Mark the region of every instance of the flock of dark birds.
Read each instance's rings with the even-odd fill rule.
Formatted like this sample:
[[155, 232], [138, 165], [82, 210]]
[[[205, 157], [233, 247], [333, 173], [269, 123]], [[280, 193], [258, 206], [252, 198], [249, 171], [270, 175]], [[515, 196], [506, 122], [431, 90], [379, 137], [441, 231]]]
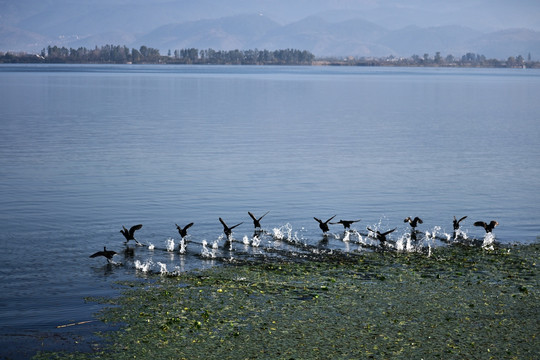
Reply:
[[[329, 230], [329, 224], [334, 225], [342, 225], [345, 231], [350, 230], [351, 225], [362, 220], [340, 220], [336, 222], [330, 222], [337, 216], [335, 215], [324, 221], [315, 217], [314, 218], [319, 224], [321, 230], [325, 235]], [[131, 240], [135, 241], [138, 246], [144, 246], [135, 237], [135, 232], [144, 226], [141, 224], [136, 224], [128, 230], [124, 225], [120, 231], [126, 239], [125, 243], [128, 244]], [[384, 248], [387, 241], [386, 236], [396, 230], [396, 228], [383, 232], [366, 227], [374, 235], [370, 235], [379, 241]], [[403, 220], [411, 225], [411, 239], [416, 241], [416, 227], [424, 222], [418, 217], [408, 217]], [[223, 227], [223, 231], [226, 237], [227, 241], [231, 241], [232, 230], [244, 223], [242, 222], [232, 226], [228, 226], [220, 216], [219, 220]], [[486, 234], [492, 232], [494, 228], [498, 225], [497, 221], [493, 220], [489, 223], [479, 221], [472, 223], [475, 226], [484, 228]], [[108, 251], [105, 246], [103, 251], [99, 251], [91, 255], [90, 258], [102, 256], [106, 258], [111, 263], [113, 256], [117, 254], [115, 251], [109, 250]], [[248, 211], [248, 213], [252, 220], [256, 231], [261, 229], [261, 225], [260, 221], [269, 213], [269, 211], [258, 218]], [[468, 217], [466, 215], [458, 220], [454, 215], [453, 224], [453, 238], [455, 239], [460, 228], [460, 223]], [[182, 228], [177, 224], [175, 224], [178, 231], [182, 239], [187, 236], [187, 230], [195, 224], [193, 222], [186, 225]]]

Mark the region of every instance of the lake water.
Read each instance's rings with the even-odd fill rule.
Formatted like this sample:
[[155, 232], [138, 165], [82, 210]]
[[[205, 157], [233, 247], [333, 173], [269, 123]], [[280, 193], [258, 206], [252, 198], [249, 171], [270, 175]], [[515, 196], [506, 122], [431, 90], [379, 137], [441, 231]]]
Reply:
[[[0, 70], [0, 280], [1, 355], [17, 356], [14, 347], [55, 337], [57, 349], [74, 334], [99, 328], [95, 323], [57, 329], [59, 325], [90, 320], [100, 306], [85, 302], [83, 297], [115, 295], [115, 282], [165, 270], [179, 272], [219, 265], [221, 258], [260, 258], [269, 248], [286, 252], [295, 247], [280, 237], [323, 250], [361, 252], [378, 243], [367, 237], [366, 227], [383, 230], [398, 228], [389, 238], [398, 242], [408, 237], [410, 226], [402, 221], [407, 216], [419, 216], [425, 221], [417, 229], [443, 237], [452, 232], [452, 217], [469, 216], [461, 225], [468, 238], [483, 239], [485, 230], [472, 225], [474, 221], [499, 221], [494, 238], [502, 244], [535, 242], [540, 234], [540, 71], [525, 69], [469, 69], [316, 67], [1, 65]], [[335, 214], [337, 219], [356, 220], [350, 240], [340, 225], [333, 225], [325, 238], [313, 217], [328, 219]], [[181, 240], [174, 223], [181, 225], [196, 223], [188, 230], [190, 243], [185, 254], [166, 251], [168, 244]], [[120, 228], [143, 223], [135, 238], [156, 248], [126, 246]], [[124, 266], [108, 266], [105, 259], [88, 257], [105, 246], [120, 253], [114, 258]], [[225, 247], [220, 216], [230, 225], [245, 222], [234, 230], [232, 249]], [[247, 211], [259, 216], [270, 211], [261, 222], [266, 232], [253, 239], [253, 225]], [[441, 246], [445, 242], [426, 239], [428, 246]]]

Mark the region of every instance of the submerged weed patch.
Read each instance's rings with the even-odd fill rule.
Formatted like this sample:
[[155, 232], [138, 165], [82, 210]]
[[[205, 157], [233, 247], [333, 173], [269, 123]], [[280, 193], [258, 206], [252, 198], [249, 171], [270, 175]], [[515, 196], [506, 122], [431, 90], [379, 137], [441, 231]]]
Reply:
[[143, 283], [130, 283], [120, 297], [106, 300], [113, 305], [99, 315], [105, 322], [124, 323], [123, 329], [102, 335], [108, 342], [106, 349], [95, 354], [40, 354], [38, 358], [50, 357], [131, 359], [136, 358], [182, 359], [232, 358], [236, 359], [385, 358], [422, 358], [534, 359], [540, 351], [539, 330], [540, 300], [538, 265], [540, 244], [487, 251], [475, 248], [439, 248], [429, 257], [416, 254], [370, 253], [357, 257], [334, 258], [327, 262], [251, 264], [229, 266], [172, 277], [157, 276]]

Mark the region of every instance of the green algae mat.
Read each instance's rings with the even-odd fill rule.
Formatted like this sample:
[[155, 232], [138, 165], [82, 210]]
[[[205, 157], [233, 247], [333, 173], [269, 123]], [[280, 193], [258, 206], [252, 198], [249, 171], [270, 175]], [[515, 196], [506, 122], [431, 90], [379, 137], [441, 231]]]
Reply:
[[430, 255], [382, 252], [329, 256], [323, 261], [255, 263], [235, 264], [174, 277], [155, 275], [143, 281], [121, 284], [123, 295], [113, 299], [90, 299], [111, 304], [97, 316], [103, 321], [121, 325], [121, 329], [102, 334], [104, 341], [95, 353], [40, 353], [35, 358], [119, 359], [423, 359], [539, 359], [540, 349], [539, 244], [523, 246], [511, 246], [488, 251], [477, 248], [460, 246], [435, 249]]

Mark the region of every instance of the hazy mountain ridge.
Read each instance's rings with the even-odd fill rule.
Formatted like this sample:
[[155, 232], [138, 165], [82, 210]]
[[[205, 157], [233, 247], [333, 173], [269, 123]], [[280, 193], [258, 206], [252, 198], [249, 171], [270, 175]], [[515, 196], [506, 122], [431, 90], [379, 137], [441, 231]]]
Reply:
[[[221, 50], [244, 49], [274, 49], [292, 48], [310, 51], [317, 56], [406, 56], [440, 53], [459, 56], [468, 52], [483, 54], [487, 57], [503, 59], [509, 56], [532, 54], [533, 58], [540, 58], [540, 32], [529, 29], [517, 28], [492, 31], [480, 31], [471, 26], [457, 25], [426, 26], [410, 25], [394, 29], [366, 19], [383, 19], [383, 13], [370, 9], [365, 11], [353, 10], [327, 10], [287, 23], [281, 23], [262, 12], [255, 12], [197, 20], [188, 20], [204, 13], [212, 15], [234, 12], [207, 0], [180, 8], [172, 1], [161, 2], [158, 9], [142, 1], [136, 6], [126, 8], [122, 3], [111, 4], [107, 2], [71, 2], [65, 0], [61, 12], [57, 6], [46, 7], [55, 1], [45, 0], [41, 7], [33, 10], [25, 17], [22, 10], [10, 5], [11, 13], [0, 17], [3, 23], [0, 27], [0, 51], [15, 51], [38, 52], [49, 45], [92, 48], [106, 44], [117, 44], [137, 48], [143, 45], [159, 49], [164, 55], [169, 50], [192, 48]], [[250, 2], [237, 0], [238, 4], [244, 4], [246, 10], [254, 9]], [[0, 7], [6, 7], [8, 2], [0, 0]], [[395, 16], [394, 10], [387, 13], [388, 18]], [[28, 2], [21, 0], [23, 6]]]

